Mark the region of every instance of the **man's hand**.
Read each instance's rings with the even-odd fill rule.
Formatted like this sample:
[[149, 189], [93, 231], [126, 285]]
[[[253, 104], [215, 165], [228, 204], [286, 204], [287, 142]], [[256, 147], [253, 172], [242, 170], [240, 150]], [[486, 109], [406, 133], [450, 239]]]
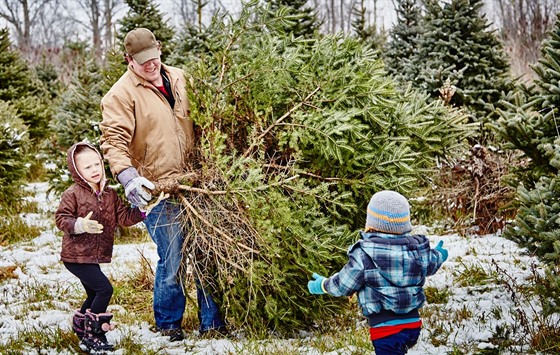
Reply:
[[89, 233], [90, 234], [101, 234], [103, 231], [103, 225], [94, 220], [90, 219], [94, 211], [90, 211], [86, 217], [78, 217], [76, 221], [74, 226], [74, 230], [75, 234]]
[[169, 196], [169, 194], [167, 193], [163, 194], [165, 193], [162, 191], [159, 196], [157, 200], [153, 202], [151, 202], [145, 206], [143, 207], [139, 207], [139, 209], [147, 215], [151, 212], [152, 209], [156, 206], [163, 200], [168, 198]]
[[142, 208], [145, 207], [152, 198], [150, 191], [156, 187], [152, 182], [138, 174], [137, 170], [133, 167], [129, 167], [118, 174], [117, 178], [124, 187], [125, 189], [125, 194], [128, 200], [131, 204]]

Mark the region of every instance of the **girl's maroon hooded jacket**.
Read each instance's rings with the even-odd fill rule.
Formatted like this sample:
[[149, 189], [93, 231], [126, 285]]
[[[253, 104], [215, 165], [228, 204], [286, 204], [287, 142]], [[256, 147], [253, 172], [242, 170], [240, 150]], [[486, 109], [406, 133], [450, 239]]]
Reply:
[[[68, 150], [67, 157], [68, 168], [75, 183], [63, 193], [58, 209], [55, 214], [56, 224], [59, 229], [64, 232], [62, 243], [61, 260], [65, 262], [76, 263], [107, 263], [111, 262], [115, 231], [118, 225], [125, 226], [131, 226], [143, 220], [144, 214], [137, 208], [132, 208], [125, 204], [113, 189], [107, 186], [104, 172], [100, 184], [100, 191], [95, 191], [90, 185], [78, 172], [75, 165], [75, 153], [78, 146], [85, 145], [97, 152], [102, 162], [102, 157], [94, 147], [87, 143], [81, 142], [74, 145]], [[75, 234], [74, 227], [77, 217], [86, 217], [90, 211], [94, 211], [90, 219], [103, 225], [103, 232], [99, 234]]]

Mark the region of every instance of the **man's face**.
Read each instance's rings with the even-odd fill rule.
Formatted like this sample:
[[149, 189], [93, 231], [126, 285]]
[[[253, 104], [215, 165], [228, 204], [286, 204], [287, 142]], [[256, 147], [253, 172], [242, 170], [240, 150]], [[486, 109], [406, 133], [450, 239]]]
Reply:
[[150, 82], [160, 82], [161, 78], [161, 72], [160, 74], [161, 64], [161, 60], [159, 57], [154, 59], [149, 60], [142, 64], [140, 64], [134, 59], [132, 59], [132, 68], [137, 75]]

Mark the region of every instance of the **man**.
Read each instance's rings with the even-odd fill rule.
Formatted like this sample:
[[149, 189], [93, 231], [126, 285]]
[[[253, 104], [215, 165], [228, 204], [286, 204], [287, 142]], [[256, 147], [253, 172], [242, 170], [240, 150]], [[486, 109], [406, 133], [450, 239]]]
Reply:
[[[189, 106], [186, 96], [186, 84], [183, 70], [162, 64], [161, 59], [161, 45], [150, 30], [138, 27], [125, 36], [125, 58], [128, 63], [127, 71], [112, 87], [100, 102], [103, 119], [100, 125], [101, 133], [101, 147], [112, 172], [124, 187], [126, 196], [132, 205], [143, 207], [152, 199], [150, 191], [158, 181], [184, 175], [188, 170], [189, 157], [194, 145], [193, 123], [189, 116]], [[180, 216], [182, 207], [171, 198], [158, 204], [144, 221], [149, 234], [157, 246], [159, 258], [156, 270], [153, 307], [157, 330], [170, 337], [170, 341], [181, 341], [184, 337], [181, 326], [186, 300], [178, 275], [182, 257], [181, 252], [184, 237]], [[201, 334], [213, 331], [225, 332], [225, 326], [216, 304], [210, 295], [199, 287], [197, 281], [197, 293]]]

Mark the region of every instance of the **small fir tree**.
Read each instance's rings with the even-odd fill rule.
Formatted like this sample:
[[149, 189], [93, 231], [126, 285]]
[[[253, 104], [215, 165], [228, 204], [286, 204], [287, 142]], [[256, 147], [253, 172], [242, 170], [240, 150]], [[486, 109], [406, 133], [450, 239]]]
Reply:
[[101, 120], [101, 114], [99, 104], [103, 94], [104, 82], [102, 73], [95, 59], [90, 58], [86, 67], [75, 75], [56, 110], [51, 129], [55, 133], [48, 147], [48, 153], [53, 164], [56, 168], [48, 172], [50, 185], [48, 190], [57, 193], [61, 193], [73, 182], [70, 173], [67, 169], [66, 152], [75, 142], [86, 141], [94, 145], [98, 145], [100, 134], [98, 125]]
[[426, 12], [423, 22], [424, 30], [419, 39], [419, 48], [412, 57], [410, 62], [404, 61], [407, 67], [403, 71], [407, 76], [405, 80], [412, 82], [435, 98], [440, 96], [440, 90], [448, 79], [457, 89], [449, 104], [467, 108], [471, 113], [471, 121], [480, 124], [478, 142], [484, 144], [492, 139], [484, 125], [495, 120], [493, 103], [498, 102], [510, 88], [509, 75], [509, 65], [502, 44], [489, 28], [490, 24], [481, 13], [483, 0], [454, 0], [441, 6], [437, 0], [424, 0]]
[[214, 36], [219, 35], [220, 27], [218, 23], [222, 24], [227, 22], [227, 14], [216, 12], [212, 17], [212, 23], [208, 26], [203, 25], [199, 26], [189, 23], [185, 23], [184, 27], [178, 37], [177, 43], [171, 56], [168, 61], [171, 65], [180, 66], [186, 61], [185, 54], [189, 56], [197, 56], [203, 54], [208, 54], [212, 52], [222, 50], [219, 48], [211, 48], [210, 46], [213, 42], [209, 39]]
[[396, 0], [396, 22], [389, 32], [389, 39], [386, 43], [383, 53], [383, 57], [387, 71], [399, 81], [404, 82], [417, 75], [417, 67], [410, 63], [412, 57], [418, 51], [419, 43], [419, 39], [422, 32], [422, 28], [421, 24], [422, 18], [421, 9], [418, 4], [418, 0]]
[[560, 221], [557, 217], [560, 212], [559, 198], [560, 194], [560, 139], [558, 135], [558, 119], [560, 103], [558, 88], [560, 81], [560, 33], [560, 21], [557, 21], [554, 30], [543, 44], [541, 52], [542, 56], [537, 65], [533, 67], [536, 77], [531, 86], [521, 85], [515, 101], [511, 102], [508, 110], [500, 110], [501, 118], [494, 127], [496, 131], [506, 142], [505, 148], [518, 150], [523, 153], [525, 159], [522, 168], [517, 170], [514, 182], [519, 184], [518, 193], [520, 208], [513, 227], [509, 229], [507, 235], [531, 251], [542, 257], [551, 254], [550, 258], [558, 257], [553, 246], [560, 241], [554, 236], [560, 227]]
[[12, 106], [6, 101], [0, 100], [0, 198], [2, 201], [1, 206], [6, 207], [18, 205], [19, 200], [22, 196], [22, 189], [26, 173], [28, 169], [27, 165], [31, 160], [28, 155], [29, 141], [29, 137], [27, 133], [27, 128], [17, 114], [17, 109]]
[[26, 63], [19, 53], [11, 48], [11, 43], [9, 39], [9, 33], [7, 29], [0, 29], [0, 100], [10, 102], [11, 106], [16, 109], [18, 115], [28, 127], [29, 131], [28, 139], [32, 139], [38, 146], [42, 139], [50, 135], [48, 129], [48, 124], [51, 118], [51, 114], [49, 106], [50, 102], [50, 97], [48, 93], [37, 78], [36, 74]]
[[352, 9], [353, 20], [352, 21], [352, 28], [356, 36], [363, 41], [370, 44], [374, 48], [382, 48], [386, 41], [385, 36], [383, 32], [378, 31], [376, 23], [369, 25], [366, 17], [368, 9], [365, 5], [365, 0], [362, 0], [356, 3]]

